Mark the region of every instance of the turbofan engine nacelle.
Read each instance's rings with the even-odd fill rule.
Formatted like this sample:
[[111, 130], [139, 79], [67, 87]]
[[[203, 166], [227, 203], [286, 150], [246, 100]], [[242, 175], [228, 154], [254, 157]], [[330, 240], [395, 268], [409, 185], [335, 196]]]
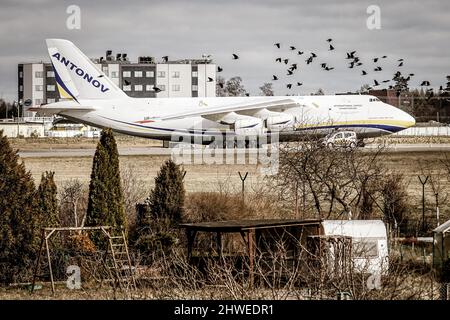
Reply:
[[255, 135], [259, 135], [263, 133], [264, 125], [263, 127], [263, 122], [261, 119], [255, 118], [249, 118], [247, 119], [240, 119], [236, 120], [234, 124], [233, 123], [234, 130], [237, 135], [249, 135], [247, 136]]
[[289, 114], [278, 113], [277, 115], [273, 115], [268, 117], [266, 120], [266, 128], [271, 131], [279, 131], [288, 128], [292, 127], [294, 122], [294, 116]]

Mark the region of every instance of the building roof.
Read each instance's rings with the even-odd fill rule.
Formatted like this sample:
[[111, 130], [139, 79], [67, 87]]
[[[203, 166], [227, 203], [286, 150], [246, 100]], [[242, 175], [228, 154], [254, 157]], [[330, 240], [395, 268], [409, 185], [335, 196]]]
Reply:
[[258, 220], [239, 220], [219, 221], [209, 222], [191, 223], [187, 223], [179, 224], [179, 227], [182, 228], [189, 229], [193, 231], [222, 232], [238, 232], [253, 229], [276, 228], [316, 224], [320, 224], [323, 220], [309, 219], [305, 220], [295, 219], [260, 219]]
[[434, 233], [445, 233], [450, 231], [450, 220], [448, 220], [448, 221], [442, 224], [438, 227], [433, 230]]
[[384, 238], [387, 236], [385, 224], [380, 220], [324, 220], [322, 224], [323, 226], [325, 235], [338, 235], [356, 237], [380, 237]]

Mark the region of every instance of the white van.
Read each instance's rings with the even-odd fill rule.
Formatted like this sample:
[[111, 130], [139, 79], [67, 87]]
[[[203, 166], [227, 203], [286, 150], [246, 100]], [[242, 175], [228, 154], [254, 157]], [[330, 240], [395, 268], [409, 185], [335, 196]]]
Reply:
[[385, 224], [380, 220], [324, 220], [322, 223], [324, 234], [326, 236], [342, 236], [351, 237], [352, 243], [352, 260], [356, 269], [365, 272], [373, 274], [384, 274], [388, 269], [388, 242]]

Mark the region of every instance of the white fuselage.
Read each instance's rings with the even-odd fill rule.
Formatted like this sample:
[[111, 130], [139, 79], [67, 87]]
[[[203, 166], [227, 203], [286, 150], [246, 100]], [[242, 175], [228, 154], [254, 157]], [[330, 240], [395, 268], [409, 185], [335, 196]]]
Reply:
[[[193, 112], [200, 112], [206, 108], [213, 108], [227, 105], [263, 102], [287, 97], [218, 97], [216, 98], [128, 98], [113, 100], [79, 100], [79, 105], [95, 107], [93, 110], [75, 110], [66, 109], [58, 113], [62, 116], [97, 127], [109, 127], [115, 131], [130, 135], [165, 140], [174, 140], [174, 136], [212, 136], [222, 132], [233, 132], [232, 126], [200, 116], [195, 116], [173, 119], [177, 114]], [[387, 104], [372, 96], [364, 95], [337, 95], [335, 96], [308, 96], [288, 97], [296, 102], [297, 106], [293, 107], [279, 107], [276, 113], [290, 115], [292, 120], [277, 131], [281, 141], [306, 133], [326, 134], [334, 130], [343, 128], [354, 131], [362, 138], [379, 136], [393, 133], [414, 125], [415, 121], [413, 117], [399, 109]], [[73, 100], [51, 104], [55, 106], [71, 104], [78, 105]], [[255, 117], [255, 113], [251, 111], [239, 111], [239, 116], [244, 115]], [[263, 132], [268, 133], [273, 130], [264, 127]], [[50, 104], [42, 109], [52, 108]], [[172, 118], [167, 121], [161, 118]]]

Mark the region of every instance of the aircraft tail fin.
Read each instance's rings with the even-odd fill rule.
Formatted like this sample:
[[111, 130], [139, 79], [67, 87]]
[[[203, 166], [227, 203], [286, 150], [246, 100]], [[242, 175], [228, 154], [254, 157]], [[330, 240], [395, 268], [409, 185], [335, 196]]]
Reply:
[[61, 39], [47, 39], [46, 41], [50, 58], [54, 69], [57, 86], [61, 98], [71, 99], [77, 101], [81, 99], [114, 99], [128, 97], [125, 93], [110, 79], [86, 56], [70, 41]]

